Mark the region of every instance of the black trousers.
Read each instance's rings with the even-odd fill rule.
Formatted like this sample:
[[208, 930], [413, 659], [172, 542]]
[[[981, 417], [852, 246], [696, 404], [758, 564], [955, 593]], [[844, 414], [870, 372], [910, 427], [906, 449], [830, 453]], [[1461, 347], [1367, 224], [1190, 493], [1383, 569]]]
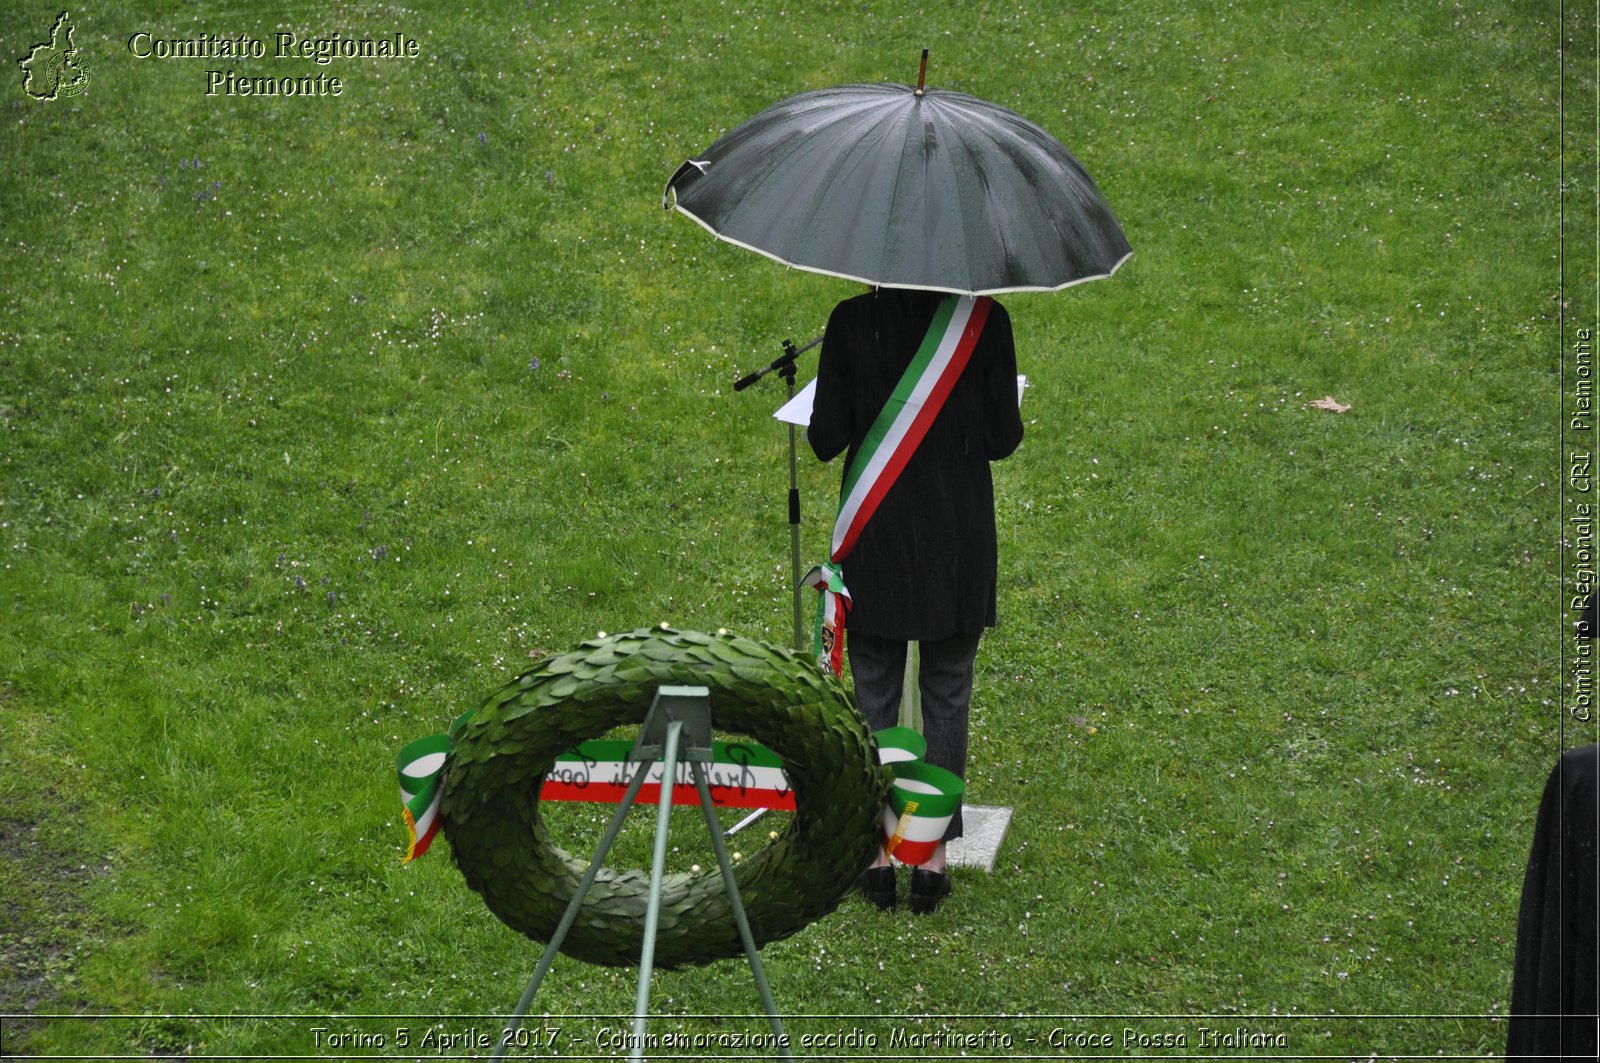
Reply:
[[[964, 779], [968, 746], [968, 726], [974, 662], [981, 635], [962, 633], [937, 642], [919, 642], [919, 683], [924, 736], [928, 747], [924, 760]], [[847, 629], [847, 650], [858, 702], [873, 731], [898, 725], [908, 642], [881, 638]], [[963, 831], [961, 808], [959, 804], [945, 834], [946, 841], [960, 836]]]

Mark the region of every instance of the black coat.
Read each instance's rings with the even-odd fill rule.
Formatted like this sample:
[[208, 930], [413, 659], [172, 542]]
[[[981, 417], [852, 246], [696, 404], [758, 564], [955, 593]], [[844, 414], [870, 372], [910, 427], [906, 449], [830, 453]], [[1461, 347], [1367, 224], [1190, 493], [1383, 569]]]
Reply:
[[[1016, 392], [1016, 361], [1009, 316], [996, 302], [967, 365], [919, 447], [868, 522], [842, 568], [853, 602], [847, 629], [884, 638], [929, 641], [978, 632], [995, 623], [997, 552], [990, 462], [1011, 455], [1023, 437]], [[824, 462], [849, 449], [840, 481], [870, 428], [924, 338], [941, 294], [897, 289], [881, 289], [838, 303], [829, 319], [820, 356], [818, 382], [807, 441]]]
[[1600, 878], [1600, 816], [1600, 746], [1589, 745], [1565, 752], [1552, 771], [1539, 806], [1521, 900], [1514, 965], [1507, 1056], [1517, 1058], [1596, 1058], [1600, 988], [1596, 907]]

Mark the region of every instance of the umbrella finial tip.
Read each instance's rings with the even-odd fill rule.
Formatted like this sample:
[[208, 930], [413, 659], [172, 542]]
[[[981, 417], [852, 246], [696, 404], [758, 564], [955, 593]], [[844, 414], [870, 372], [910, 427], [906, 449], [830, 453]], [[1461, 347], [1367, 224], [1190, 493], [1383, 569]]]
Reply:
[[915, 94], [920, 96], [924, 94], [925, 78], [929, 54], [929, 49], [925, 47], [921, 52], [921, 58], [917, 83]]

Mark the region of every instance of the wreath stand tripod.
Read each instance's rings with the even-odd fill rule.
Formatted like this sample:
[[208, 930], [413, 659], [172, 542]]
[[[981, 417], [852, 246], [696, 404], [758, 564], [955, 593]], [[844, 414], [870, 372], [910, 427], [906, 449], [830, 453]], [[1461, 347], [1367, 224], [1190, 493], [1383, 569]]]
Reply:
[[639, 764], [565, 913], [551, 937], [492, 1059], [502, 1059], [556, 956], [656, 760], [662, 761], [663, 769], [635, 1007], [631, 1059], [642, 1061], [668, 837], [669, 819], [679, 756], [690, 765], [700, 804], [730, 904], [761, 1001], [779, 1049], [779, 1058], [792, 1059], [733, 875], [733, 871], [714, 806], [704, 765], [713, 761], [709, 690], [702, 686], [659, 686], [629, 759]]

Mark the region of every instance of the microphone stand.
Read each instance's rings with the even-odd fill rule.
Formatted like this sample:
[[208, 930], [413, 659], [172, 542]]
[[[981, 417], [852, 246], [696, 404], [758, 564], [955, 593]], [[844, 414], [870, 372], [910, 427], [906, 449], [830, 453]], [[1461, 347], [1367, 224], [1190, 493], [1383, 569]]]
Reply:
[[[793, 597], [794, 644], [797, 652], [805, 653], [806, 648], [800, 580], [800, 500], [797, 469], [797, 427], [791, 423], [788, 428], [789, 483], [788, 508], [791, 537], [791, 584]], [[799, 355], [820, 344], [823, 340], [820, 336], [801, 347], [796, 347], [792, 339], [785, 339], [782, 344], [784, 353], [767, 366], [749, 374], [737, 381], [734, 386], [735, 391], [743, 391], [769, 373], [776, 372], [786, 381], [788, 398], [792, 400], [795, 394], [796, 362]]]

